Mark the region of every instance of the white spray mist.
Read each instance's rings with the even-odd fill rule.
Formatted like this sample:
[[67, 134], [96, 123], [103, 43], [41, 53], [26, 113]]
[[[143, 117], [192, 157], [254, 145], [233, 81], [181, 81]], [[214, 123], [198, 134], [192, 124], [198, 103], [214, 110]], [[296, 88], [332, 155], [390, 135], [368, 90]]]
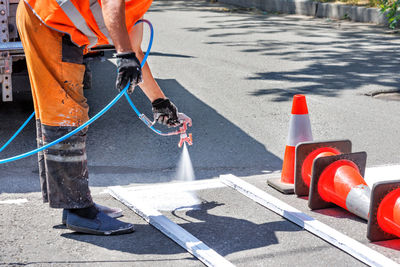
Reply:
[[195, 177], [193, 168], [189, 153], [185, 142], [183, 148], [183, 149], [180, 160], [179, 161], [177, 171], [177, 180], [184, 181], [191, 181], [195, 180]]

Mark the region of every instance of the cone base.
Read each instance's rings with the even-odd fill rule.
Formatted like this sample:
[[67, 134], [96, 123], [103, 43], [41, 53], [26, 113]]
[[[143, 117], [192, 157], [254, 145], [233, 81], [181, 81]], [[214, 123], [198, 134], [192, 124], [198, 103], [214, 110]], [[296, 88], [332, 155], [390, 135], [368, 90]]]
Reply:
[[379, 206], [381, 202], [388, 193], [400, 187], [400, 180], [395, 180], [393, 181], [386, 181], [375, 183], [372, 190], [371, 195], [371, 202], [370, 207], [368, 224], [367, 233], [367, 238], [372, 242], [382, 241], [387, 240], [400, 238], [396, 236], [385, 232], [380, 228], [377, 219], [377, 213]]
[[322, 173], [326, 167], [335, 162], [339, 160], [348, 160], [354, 162], [358, 167], [360, 171], [361, 176], [364, 177], [367, 156], [366, 152], [357, 152], [355, 153], [343, 154], [332, 156], [318, 158], [314, 160], [313, 170], [310, 187], [308, 203], [309, 208], [312, 210], [329, 208], [330, 207], [335, 206], [335, 204], [328, 202], [324, 201], [320, 195], [318, 191], [318, 183]]
[[284, 194], [294, 194], [294, 184], [285, 183], [280, 180], [282, 179], [278, 177], [276, 178], [271, 178], [267, 180], [268, 185], [275, 189]]
[[304, 142], [297, 144], [295, 152], [295, 180], [294, 178], [295, 194], [298, 196], [309, 196], [309, 188], [303, 180], [301, 172], [304, 161], [309, 154], [313, 151], [319, 148], [327, 147], [337, 149], [343, 154], [351, 153], [351, 147], [352, 145], [350, 140], [330, 140], [332, 141], [313, 142], [315, 141]]

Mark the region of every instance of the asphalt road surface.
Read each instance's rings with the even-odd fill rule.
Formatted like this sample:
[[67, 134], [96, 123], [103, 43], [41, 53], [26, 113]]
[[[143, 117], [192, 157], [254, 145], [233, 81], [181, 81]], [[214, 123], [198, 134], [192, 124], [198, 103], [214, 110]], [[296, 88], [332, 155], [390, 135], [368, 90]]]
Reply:
[[[222, 174], [231, 173], [250, 182], [306, 212], [305, 200], [280, 195], [266, 186], [267, 177], [280, 174], [286, 142], [293, 94], [306, 94], [314, 140], [351, 139], [354, 151], [368, 152], [367, 166], [395, 165], [400, 163], [400, 107], [397, 93], [373, 95], [379, 92], [391, 92], [398, 88], [399, 35], [386, 33], [386, 29], [372, 25], [295, 16], [276, 15], [258, 11], [232, 10], [231, 6], [201, 1], [155, 1], [146, 17], [153, 23], [155, 30], [154, 46], [148, 61], [160, 86], [177, 107], [193, 119], [193, 144], [189, 151], [197, 180], [218, 178]], [[125, 100], [121, 99], [115, 106], [89, 128], [87, 148], [91, 189], [97, 203], [122, 207], [125, 215], [122, 220], [136, 223], [136, 232], [128, 236], [102, 237], [75, 234], [60, 225], [61, 210], [53, 210], [42, 204], [35, 156], [0, 166], [0, 265], [89, 265], [197, 266], [201, 263], [105, 192], [108, 185], [129, 187], [157, 183], [168, 183], [176, 179], [176, 170], [181, 151], [177, 146], [179, 137], [158, 137], [138, 119]], [[178, 212], [179, 218], [169, 211], [164, 213], [236, 265], [249, 266], [277, 265], [326, 266], [356, 266], [362, 263], [318, 238], [227, 188], [203, 190], [197, 194], [203, 203], [200, 210]], [[86, 91], [92, 117], [118, 93], [114, 88], [116, 68], [112, 53], [106, 53], [105, 59], [92, 61], [93, 89]], [[399, 243], [369, 244], [365, 237], [366, 223], [338, 209], [330, 213], [310, 213], [315, 217], [379, 251], [398, 262]], [[30, 94], [22, 93], [14, 96], [14, 103], [0, 103], [0, 146], [4, 143], [33, 111]], [[0, 158], [10, 157], [35, 148], [34, 124], [30, 123], [8, 148], [0, 153]], [[141, 111], [151, 117], [151, 105], [138, 88], [131, 97]], [[14, 77], [14, 87], [29, 87], [27, 78], [22, 75]], [[148, 30], [145, 30], [144, 48], [148, 40]]]

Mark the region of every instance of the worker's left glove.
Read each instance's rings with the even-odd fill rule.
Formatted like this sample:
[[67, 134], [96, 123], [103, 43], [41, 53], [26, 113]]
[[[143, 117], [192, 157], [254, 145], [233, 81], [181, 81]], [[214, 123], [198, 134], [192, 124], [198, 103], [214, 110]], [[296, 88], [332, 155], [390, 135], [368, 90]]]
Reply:
[[116, 82], [116, 87], [120, 92], [124, 89], [130, 81], [130, 86], [126, 93], [130, 93], [129, 94], [133, 92], [136, 85], [142, 82], [142, 76], [141, 65], [134, 52], [125, 52], [116, 54], [117, 62], [117, 70], [118, 72]]
[[176, 127], [181, 125], [181, 123], [178, 118], [178, 111], [176, 107], [169, 99], [165, 99], [159, 98], [152, 102], [152, 109], [154, 117], [154, 121], [155, 121], [161, 124], [166, 125], [170, 127]]

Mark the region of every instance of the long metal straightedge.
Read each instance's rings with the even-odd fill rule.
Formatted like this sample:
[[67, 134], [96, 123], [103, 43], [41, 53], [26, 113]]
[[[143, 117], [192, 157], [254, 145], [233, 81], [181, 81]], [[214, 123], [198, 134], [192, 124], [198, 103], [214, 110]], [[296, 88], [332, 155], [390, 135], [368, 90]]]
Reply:
[[220, 178], [223, 183], [231, 187], [251, 199], [281, 216], [294, 223], [313, 234], [344, 251], [362, 262], [371, 266], [398, 266], [400, 265], [385, 256], [372, 249], [349, 237], [328, 226], [287, 204], [252, 185], [230, 174], [231, 175], [221, 175]]
[[206, 265], [209, 266], [234, 266], [234, 265], [194, 236], [170, 220], [158, 211], [149, 206], [144, 203], [132, 198], [130, 193], [122, 187], [117, 186], [109, 188], [109, 193], [115, 198], [131, 209], [149, 223], [171, 239]]

